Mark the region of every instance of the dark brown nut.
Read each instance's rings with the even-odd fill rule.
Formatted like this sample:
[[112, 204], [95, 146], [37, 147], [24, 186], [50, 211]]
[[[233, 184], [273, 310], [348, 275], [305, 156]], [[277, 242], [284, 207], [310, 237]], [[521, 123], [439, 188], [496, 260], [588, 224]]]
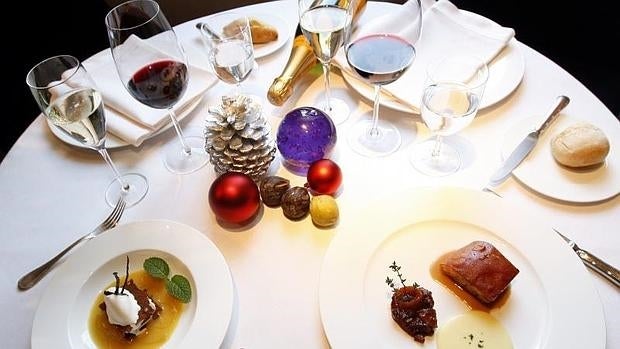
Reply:
[[309, 211], [310, 201], [310, 195], [306, 189], [302, 187], [293, 187], [287, 190], [282, 197], [282, 201], [281, 203], [284, 215], [288, 218], [292, 220], [297, 220], [301, 219], [307, 215]]
[[278, 176], [269, 176], [262, 180], [260, 187], [260, 193], [264, 204], [271, 207], [278, 207], [281, 203], [282, 197], [285, 192], [290, 188], [290, 184], [289, 180], [285, 179]]

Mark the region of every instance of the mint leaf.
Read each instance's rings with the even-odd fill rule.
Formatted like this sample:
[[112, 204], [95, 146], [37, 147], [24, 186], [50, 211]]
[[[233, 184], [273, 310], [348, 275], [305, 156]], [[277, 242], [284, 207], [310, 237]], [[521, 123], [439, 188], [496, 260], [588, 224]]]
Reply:
[[189, 303], [192, 295], [191, 288], [189, 281], [184, 277], [180, 275], [174, 275], [171, 280], [167, 280], [166, 284], [166, 288], [169, 294], [183, 303]]
[[143, 266], [144, 270], [151, 276], [155, 278], [167, 279], [170, 271], [168, 264], [162, 259], [158, 257], [150, 257], [144, 261]]

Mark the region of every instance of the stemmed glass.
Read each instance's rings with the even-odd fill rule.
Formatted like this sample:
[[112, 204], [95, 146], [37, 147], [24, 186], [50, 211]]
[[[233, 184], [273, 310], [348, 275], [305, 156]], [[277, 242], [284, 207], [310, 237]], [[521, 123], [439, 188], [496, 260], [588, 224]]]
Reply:
[[421, 103], [421, 115], [424, 122], [435, 137], [419, 144], [414, 145], [410, 157], [410, 161], [414, 168], [427, 175], [434, 176], [444, 176], [458, 171], [462, 163], [458, 149], [442, 142], [442, 137], [455, 134], [469, 125], [477, 113], [485, 88], [488, 78], [488, 68], [485, 62], [474, 56], [468, 55], [453, 55], [430, 65], [427, 69], [427, 75]]
[[407, 12], [408, 25], [403, 29], [402, 23], [391, 24], [386, 22], [382, 27], [376, 26], [366, 30], [362, 27], [358, 32], [348, 35], [348, 40], [345, 46], [345, 50], [348, 63], [359, 76], [374, 86], [374, 100], [372, 120], [364, 119], [354, 124], [348, 135], [348, 141], [353, 150], [364, 156], [377, 157], [389, 155], [398, 149], [401, 143], [401, 135], [397, 128], [392, 124], [379, 118], [380, 95], [382, 86], [393, 82], [400, 78], [413, 62], [416, 54], [415, 45], [420, 37], [422, 25], [422, 14], [420, 0], [409, 0], [401, 10]]
[[238, 96], [241, 92], [241, 84], [251, 73], [255, 65], [253, 45], [252, 41], [249, 18], [247, 16], [232, 12], [227, 12], [209, 16], [199, 27], [203, 37], [209, 48], [208, 56], [211, 67], [220, 80], [227, 83], [236, 85], [232, 95]]
[[177, 39], [176, 35], [156, 1], [147, 0], [132, 0], [114, 7], [106, 16], [105, 20], [109, 36], [109, 40], [115, 64], [120, 78], [128, 92], [139, 102], [156, 109], [167, 109], [169, 115], [180, 141], [181, 147], [175, 144], [167, 148], [164, 155], [164, 164], [172, 173], [185, 174], [196, 171], [207, 163], [208, 157], [203, 148], [204, 138], [193, 136], [184, 136], [173, 109], [174, 105], [180, 100], [187, 88], [189, 77], [187, 62], [185, 54]]
[[[352, 1], [342, 2], [335, 2], [332, 0], [299, 0], [299, 21], [301, 29], [313, 50], [315, 55], [323, 67], [325, 86], [325, 104], [320, 108], [327, 113], [335, 124], [341, 124], [348, 119], [350, 112], [348, 105], [342, 100], [331, 97], [330, 86], [330, 71], [331, 61], [345, 41], [345, 37], [350, 26], [353, 6]], [[341, 5], [338, 3], [345, 3], [346, 5]]]
[[35, 65], [27, 74], [26, 81], [39, 107], [50, 122], [60, 130], [80, 143], [99, 152], [114, 173], [115, 178], [108, 186], [105, 193], [105, 200], [113, 208], [121, 195], [125, 199], [127, 207], [133, 206], [142, 200], [148, 191], [148, 183], [146, 177], [137, 173], [129, 173], [121, 175], [112, 161], [105, 147], [106, 135], [106, 128], [104, 106], [101, 95], [97, 90], [95, 83], [77, 58], [67, 55], [62, 55], [49, 58]]

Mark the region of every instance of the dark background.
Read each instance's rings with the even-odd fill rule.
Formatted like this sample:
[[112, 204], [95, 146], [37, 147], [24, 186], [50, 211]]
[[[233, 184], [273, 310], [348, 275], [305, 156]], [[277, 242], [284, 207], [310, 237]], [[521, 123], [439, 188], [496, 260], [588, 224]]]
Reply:
[[[483, 15], [501, 24], [515, 29], [517, 39], [551, 59], [577, 78], [600, 99], [616, 115], [620, 114], [620, 95], [616, 87], [620, 78], [617, 55], [613, 53], [620, 42], [620, 28], [616, 25], [617, 19], [612, 19], [613, 11], [602, 6], [589, 5], [583, 2], [563, 2], [528, 0], [452, 0], [458, 7]], [[25, 76], [31, 67], [45, 58], [60, 54], [71, 54], [83, 60], [108, 46], [104, 17], [116, 0], [82, 0], [78, 1], [44, 1], [35, 3], [22, 1], [17, 4], [17, 11], [3, 12], [6, 17], [16, 15], [23, 26], [4, 26], [4, 36], [8, 41], [4, 48], [4, 59], [8, 60], [3, 66], [9, 77], [4, 86], [10, 95], [5, 97], [10, 106], [8, 115], [3, 115], [3, 124], [0, 140], [0, 160], [22, 133], [40, 112], [25, 83]], [[242, 0], [215, 1], [211, 0], [161, 0], [162, 8], [173, 24], [233, 7], [264, 1]]]

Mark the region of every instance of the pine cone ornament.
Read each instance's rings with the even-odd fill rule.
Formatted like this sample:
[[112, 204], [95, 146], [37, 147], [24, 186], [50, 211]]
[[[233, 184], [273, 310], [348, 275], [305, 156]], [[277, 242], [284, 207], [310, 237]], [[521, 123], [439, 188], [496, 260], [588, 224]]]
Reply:
[[232, 171], [245, 173], [257, 181], [264, 175], [274, 158], [276, 149], [274, 141], [271, 136], [271, 130], [270, 126], [262, 115], [260, 105], [247, 96], [240, 95], [235, 97], [222, 97], [222, 103], [217, 106], [208, 108], [209, 116], [206, 121], [205, 134], [205, 149], [210, 155], [210, 162], [214, 165], [215, 171], [219, 174]]

